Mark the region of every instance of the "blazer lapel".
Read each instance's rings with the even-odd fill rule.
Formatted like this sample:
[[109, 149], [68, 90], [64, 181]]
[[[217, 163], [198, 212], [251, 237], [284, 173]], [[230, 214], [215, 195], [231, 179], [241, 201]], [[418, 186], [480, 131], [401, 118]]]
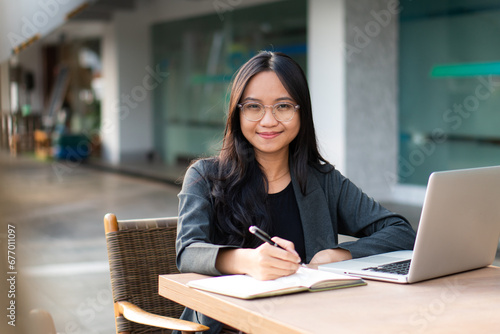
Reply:
[[324, 249], [333, 248], [338, 244], [336, 226], [333, 224], [330, 216], [328, 203], [324, 192], [314, 172], [313, 172], [309, 166], [307, 180], [307, 189], [305, 197], [301, 192], [299, 184], [293, 172], [291, 173], [292, 179], [292, 183], [298, 206], [304, 234], [306, 255], [306, 262], [309, 263], [313, 256], [318, 252]]

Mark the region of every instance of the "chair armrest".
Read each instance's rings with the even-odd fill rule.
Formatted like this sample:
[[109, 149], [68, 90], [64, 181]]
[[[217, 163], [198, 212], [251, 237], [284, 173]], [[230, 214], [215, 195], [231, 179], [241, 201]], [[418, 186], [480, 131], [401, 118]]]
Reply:
[[51, 315], [48, 311], [41, 309], [34, 309], [29, 312], [29, 333], [36, 334], [34, 333], [57, 334], [55, 327], [53, 319]]
[[184, 332], [192, 332], [205, 331], [209, 329], [209, 327], [188, 321], [158, 315], [147, 312], [135, 305], [129, 302], [121, 301], [123, 302], [116, 302], [119, 313], [123, 315], [127, 320], [138, 323], [156, 327], [177, 330]]

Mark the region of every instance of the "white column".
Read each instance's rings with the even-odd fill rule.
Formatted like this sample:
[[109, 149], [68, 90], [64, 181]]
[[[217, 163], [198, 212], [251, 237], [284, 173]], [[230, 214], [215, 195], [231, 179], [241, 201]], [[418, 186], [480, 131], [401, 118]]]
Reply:
[[119, 12], [115, 14], [114, 19], [116, 30], [115, 38], [118, 52], [117, 57], [119, 81], [118, 86], [118, 97], [117, 106], [119, 115], [120, 139], [120, 161], [135, 160], [145, 160], [147, 152], [151, 151], [153, 146], [152, 97], [154, 91], [160, 88], [165, 81], [166, 75], [158, 64], [153, 64], [151, 59], [150, 26], [145, 13], [140, 11], [131, 13], [125, 12]]
[[103, 96], [101, 114], [101, 132], [100, 132], [102, 144], [102, 159], [107, 162], [114, 164], [118, 164], [120, 160], [119, 124], [118, 101], [118, 94], [119, 90], [118, 85], [119, 80], [118, 65], [118, 51], [116, 43], [116, 28], [114, 23], [110, 23], [103, 35], [102, 42], [102, 60], [104, 92]]
[[312, 99], [313, 113], [321, 154], [339, 170], [343, 172], [346, 166], [345, 103], [345, 63], [344, 59], [345, 21], [345, 7], [344, 0], [309, 0], [308, 16], [308, 77]]

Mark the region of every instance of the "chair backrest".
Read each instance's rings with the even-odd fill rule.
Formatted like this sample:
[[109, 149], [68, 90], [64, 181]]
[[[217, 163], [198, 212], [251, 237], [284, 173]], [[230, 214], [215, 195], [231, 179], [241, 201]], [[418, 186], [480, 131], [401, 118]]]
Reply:
[[[114, 302], [121, 301], [128, 301], [148, 312], [169, 317], [178, 318], [185, 307], [161, 297], [158, 293], [158, 275], [165, 274], [178, 273], [175, 260], [175, 246], [177, 223], [177, 217], [167, 218], [127, 220], [117, 221], [115, 214], [107, 214], [104, 219], [111, 277], [111, 283]], [[122, 317], [116, 319], [117, 332], [146, 333], [148, 329], [157, 331], [159, 330], [131, 322]]]

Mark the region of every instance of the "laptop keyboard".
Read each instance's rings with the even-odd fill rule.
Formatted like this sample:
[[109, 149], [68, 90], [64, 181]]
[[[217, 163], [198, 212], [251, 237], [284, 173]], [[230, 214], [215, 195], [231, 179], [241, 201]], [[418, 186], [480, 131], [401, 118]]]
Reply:
[[374, 271], [379, 272], [383, 272], [401, 275], [408, 275], [411, 260], [402, 260], [404, 261], [395, 262], [384, 265], [379, 266], [377, 267], [373, 267], [363, 268], [363, 270]]

